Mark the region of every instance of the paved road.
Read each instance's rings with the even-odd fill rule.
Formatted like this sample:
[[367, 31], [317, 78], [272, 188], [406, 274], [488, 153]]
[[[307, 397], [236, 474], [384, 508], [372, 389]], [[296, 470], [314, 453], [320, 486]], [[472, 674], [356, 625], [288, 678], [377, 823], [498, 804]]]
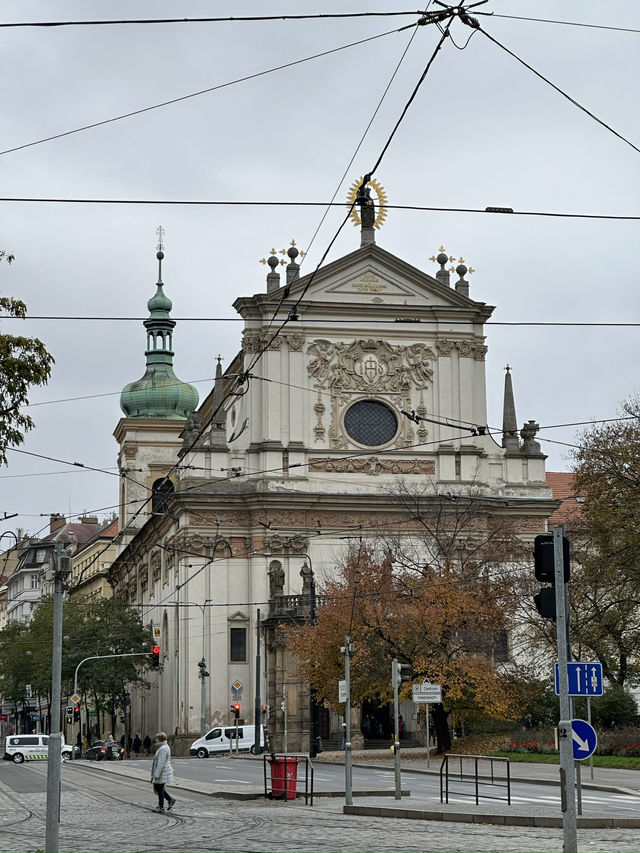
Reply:
[[[300, 800], [286, 803], [261, 799], [247, 802], [213, 799], [206, 792], [216, 787], [211, 783], [188, 781], [194, 790], [172, 789], [178, 800], [175, 811], [161, 816], [153, 813], [154, 798], [148, 779], [148, 761], [105, 764], [84, 762], [62, 767], [63, 790], [60, 838], [60, 851], [231, 851], [353, 851], [508, 851], [561, 851], [562, 830], [541, 828], [475, 825], [471, 823], [440, 823], [342, 814], [344, 800], [337, 798], [317, 798], [312, 808]], [[4, 761], [0, 765], [0, 850], [9, 852], [43, 850], [45, 803], [43, 787], [47, 764], [17, 766]], [[589, 830], [578, 831], [579, 849], [598, 851], [638, 851], [638, 829]], [[226, 772], [217, 771], [217, 762], [177, 761], [182, 772], [218, 774], [227, 786], [235, 775], [260, 769], [260, 763], [228, 761]], [[321, 771], [330, 783], [344, 768], [322, 766]], [[367, 804], [392, 805], [393, 798], [365, 797]], [[554, 791], [543, 787], [539, 794], [552, 797]], [[406, 774], [405, 783], [413, 787], [413, 774]], [[410, 805], [414, 796], [402, 800], [402, 805]], [[376, 770], [374, 777], [387, 771]]]

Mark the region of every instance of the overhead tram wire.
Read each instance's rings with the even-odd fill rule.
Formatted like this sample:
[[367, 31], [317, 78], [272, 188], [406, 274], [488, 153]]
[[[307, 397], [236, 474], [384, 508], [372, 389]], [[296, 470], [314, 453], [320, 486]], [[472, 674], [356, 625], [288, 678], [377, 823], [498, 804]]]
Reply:
[[[364, 141], [383, 103], [418, 32], [417, 26], [413, 32], [399, 59], [393, 72], [363, 133], [338, 183], [329, 203], [326, 208], [311, 238], [306, 247], [307, 254], [314, 242], [329, 212], [344, 181], [347, 176]], [[428, 0], [427, 5], [424, 10], [423, 15], [427, 13], [432, 0]]]
[[523, 16], [495, 13], [477, 10], [474, 10], [474, 15], [481, 15], [486, 17], [508, 19], [532, 22], [536, 22], [561, 25], [603, 30], [633, 33], [640, 33], [640, 29], [613, 26], [609, 25], [592, 24], [581, 22], [552, 19], [545, 19]]
[[[76, 204], [126, 205], [185, 206], [298, 207], [345, 207], [343, 202], [263, 200], [151, 199], [66, 198], [58, 197], [17, 197], [0, 197], [0, 203]], [[385, 204], [385, 209], [402, 211], [448, 213], [463, 213], [488, 215], [529, 216], [574, 219], [636, 221], [640, 220], [640, 215], [629, 214], [577, 213], [557, 211], [519, 210], [503, 206], [488, 206], [484, 208], [460, 207], [445, 207], [418, 205]]]
[[165, 18], [117, 19], [51, 21], [38, 22], [34, 21], [0, 23], [0, 28], [49, 28], [90, 26], [129, 25], [188, 23], [207, 23], [278, 22], [285, 21], [324, 20], [377, 17], [419, 16], [423, 14], [420, 10], [410, 11], [357, 12], [304, 14], [294, 15], [290, 14], [255, 16], [197, 17]]
[[334, 48], [305, 57], [213, 86], [155, 104], [109, 118], [45, 137], [0, 151], [0, 156], [8, 154], [58, 139], [116, 122], [206, 94], [292, 67], [373, 41], [418, 25], [410, 24]]
[[[461, 21], [474, 29], [478, 30], [490, 41], [507, 53], [535, 75], [550, 86], [564, 98], [634, 150], [640, 154], [640, 148], [628, 139], [619, 133], [572, 97], [524, 60], [483, 29], [478, 22], [467, 16], [461, 16]], [[474, 21], [474, 23], [468, 23], [469, 20]]]

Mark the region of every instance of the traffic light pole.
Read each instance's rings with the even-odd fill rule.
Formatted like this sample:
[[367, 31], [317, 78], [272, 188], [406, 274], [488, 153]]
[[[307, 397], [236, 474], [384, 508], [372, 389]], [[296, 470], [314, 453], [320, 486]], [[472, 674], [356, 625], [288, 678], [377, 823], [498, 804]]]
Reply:
[[46, 811], [45, 848], [48, 853], [57, 853], [59, 846], [60, 801], [61, 727], [60, 711], [61, 707], [62, 632], [63, 624], [63, 576], [61, 570], [62, 544], [58, 541], [54, 555], [53, 573], [54, 577], [53, 610], [51, 714], [51, 724], [48, 745], [48, 753]]
[[561, 803], [564, 842], [563, 847], [564, 853], [577, 853], [577, 830], [575, 788], [575, 768], [573, 756], [573, 735], [568, 678], [568, 595], [565, 580], [563, 547], [564, 525], [560, 525], [553, 530], [556, 609], [557, 642], [559, 687], [560, 719], [558, 726], [560, 759]]
[[395, 800], [401, 799], [401, 776], [400, 755], [399, 732], [399, 699], [398, 695], [400, 676], [399, 667], [397, 657], [392, 660], [392, 678], [393, 692], [394, 714], [394, 743], [393, 747], [394, 755], [395, 787]]
[[346, 726], [345, 735], [345, 805], [352, 805], [352, 765], [351, 742], [351, 724], [350, 701], [350, 659], [351, 645], [350, 636], [346, 636], [343, 649], [345, 657], [345, 683], [346, 687], [345, 708], [345, 722]]

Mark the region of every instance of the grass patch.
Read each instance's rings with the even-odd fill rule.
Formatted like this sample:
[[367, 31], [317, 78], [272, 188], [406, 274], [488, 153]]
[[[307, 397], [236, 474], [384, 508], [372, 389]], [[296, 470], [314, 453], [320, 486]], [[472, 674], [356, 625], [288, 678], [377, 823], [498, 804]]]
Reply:
[[[527, 753], [522, 753], [502, 751], [499, 750], [492, 754], [498, 757], [506, 757], [510, 759], [512, 763], [535, 763], [554, 764], [559, 765], [559, 755], [555, 754]], [[594, 755], [593, 760], [594, 766], [606, 768], [614, 768], [634, 770], [640, 770], [640, 758], [635, 757], [613, 756], [602, 756]], [[588, 765], [590, 761], [586, 760], [582, 764]]]

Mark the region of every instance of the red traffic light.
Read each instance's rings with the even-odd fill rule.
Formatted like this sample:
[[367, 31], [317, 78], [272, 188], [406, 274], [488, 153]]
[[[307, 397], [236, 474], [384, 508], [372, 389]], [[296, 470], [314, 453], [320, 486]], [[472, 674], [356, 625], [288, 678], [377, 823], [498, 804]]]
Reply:
[[153, 647], [151, 656], [152, 660], [152, 667], [158, 667], [160, 662], [160, 647], [156, 645]]
[[240, 703], [236, 702], [231, 707], [231, 709], [234, 713], [234, 717], [236, 720], [239, 719], [240, 711], [241, 707]]

